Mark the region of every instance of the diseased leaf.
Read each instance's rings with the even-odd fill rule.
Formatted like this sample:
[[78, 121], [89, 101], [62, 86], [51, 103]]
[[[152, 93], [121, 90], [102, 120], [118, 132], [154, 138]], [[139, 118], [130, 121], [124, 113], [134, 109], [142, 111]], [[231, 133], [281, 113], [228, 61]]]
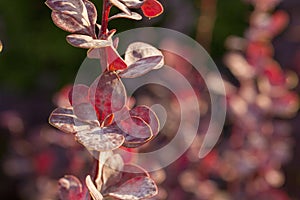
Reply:
[[81, 200], [83, 196], [82, 184], [81, 183], [77, 177], [70, 175], [65, 175], [63, 178], [59, 179], [58, 183], [59, 185], [59, 195], [60, 199], [65, 200]]
[[86, 178], [86, 185], [89, 191], [91, 196], [92, 196], [93, 200], [102, 200], [103, 198], [102, 194], [98, 191], [91, 178], [89, 174]]
[[131, 15], [131, 13], [127, 6], [122, 3], [118, 0], [110, 0], [111, 3], [115, 6], [121, 10], [125, 13], [129, 15]]
[[116, 189], [116, 191], [111, 191], [108, 195], [119, 199], [126, 200], [138, 200], [146, 198], [150, 198], [157, 194], [158, 190], [156, 185], [152, 179], [148, 177], [140, 176], [129, 180]]
[[91, 48], [95, 48], [106, 47], [111, 45], [111, 42], [107, 40], [93, 39], [92, 37], [85, 35], [75, 34], [71, 34], [66, 37], [68, 43], [75, 47], [90, 49]]
[[141, 76], [156, 68], [160, 64], [163, 59], [163, 57], [161, 56], [153, 56], [149, 57], [143, 58], [130, 65], [127, 69], [124, 70], [119, 73], [119, 76], [123, 78], [133, 78]]
[[71, 107], [69, 108], [56, 108], [51, 114], [49, 118], [49, 123], [56, 128], [66, 133], [69, 133], [74, 134], [78, 131], [89, 129], [94, 126], [93, 125], [93, 124], [86, 122], [78, 120], [76, 116], [74, 115], [73, 108]]
[[156, 17], [163, 13], [163, 9], [164, 10], [162, 5], [161, 4], [161, 3], [156, 0], [146, 0], [142, 6], [141, 7], [142, 10], [145, 16], [151, 18]]
[[91, 103], [80, 103], [82, 104], [78, 104], [73, 107], [74, 113], [77, 118], [84, 121], [97, 121], [97, 116], [93, 106]]
[[125, 140], [123, 146], [130, 148], [134, 148], [139, 146], [145, 143], [150, 140], [153, 135], [150, 126], [140, 118], [138, 117], [132, 117], [120, 121], [116, 123], [111, 126], [119, 134], [124, 136]]
[[81, 84], [76, 84], [78, 85], [74, 85], [71, 90], [70, 90], [68, 95], [70, 104], [74, 106], [75, 105], [83, 103], [88, 103], [89, 101], [88, 97], [88, 93], [89, 87], [85, 85]]
[[132, 12], [131, 15], [129, 15], [125, 13], [119, 13], [110, 17], [109, 20], [111, 20], [119, 18], [126, 18], [136, 20], [141, 20], [142, 18], [143, 17], [139, 14], [135, 12]]
[[[163, 54], [156, 48], [149, 44], [141, 42], [133, 42], [135, 43], [131, 43], [128, 47], [125, 54], [125, 61], [128, 66], [131, 65], [139, 60], [143, 58], [154, 56], [163, 56]], [[155, 67], [155, 69], [161, 68], [164, 64], [164, 60], [162, 59], [158, 66]]]
[[71, 33], [86, 34], [90, 34], [86, 27], [84, 26], [73, 17], [66, 14], [61, 13], [54, 11], [53, 11], [51, 15], [54, 24], [63, 30]]
[[76, 137], [77, 141], [87, 148], [88, 150], [103, 151], [108, 151], [113, 150], [119, 147], [123, 144], [124, 140], [124, 136], [114, 133], [105, 133], [104, 135], [104, 132], [100, 127], [95, 130], [81, 131], [76, 134]]
[[123, 168], [124, 165], [122, 157], [118, 154], [114, 154], [114, 155], [107, 159], [103, 167], [102, 178], [103, 182], [102, 191], [111, 186], [116, 184], [121, 178], [121, 172]]
[[123, 84], [116, 74], [112, 72], [105, 72], [98, 78], [93, 83], [90, 88], [89, 95], [90, 100], [95, 107], [100, 123], [102, 123], [105, 118], [109, 115], [120, 110], [125, 106], [126, 100], [126, 92]]
[[149, 107], [145, 106], [138, 106], [129, 111], [131, 116], [134, 116], [139, 117], [145, 121], [146, 123], [150, 125], [152, 132], [154, 137], [158, 134], [160, 125], [159, 126], [159, 121], [156, 115]]
[[145, 1], [146, 0], [120, 0], [121, 2], [125, 4], [128, 8], [140, 8], [143, 4]]

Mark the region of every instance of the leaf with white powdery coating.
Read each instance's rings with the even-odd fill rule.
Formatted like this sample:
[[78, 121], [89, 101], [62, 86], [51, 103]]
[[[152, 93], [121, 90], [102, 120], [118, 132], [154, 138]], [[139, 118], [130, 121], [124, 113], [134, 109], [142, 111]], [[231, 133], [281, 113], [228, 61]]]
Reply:
[[123, 184], [114, 191], [112, 191], [108, 194], [109, 196], [124, 200], [138, 200], [146, 198], [150, 198], [157, 194], [158, 190], [156, 185], [154, 181], [151, 178], [143, 176], [139, 176], [129, 180]]
[[139, 8], [144, 4], [145, 0], [120, 0], [121, 2], [125, 4], [128, 8]]
[[58, 108], [53, 111], [50, 115], [49, 119], [49, 123], [53, 126], [66, 133], [69, 133], [74, 134], [78, 131], [86, 129], [92, 126], [94, 126], [93, 125], [87, 122], [82, 121], [78, 120], [76, 116], [74, 115], [73, 108], [71, 107], [67, 108]]
[[129, 66], [128, 67], [128, 68], [124, 70], [119, 73], [119, 76], [123, 78], [133, 78], [141, 76], [145, 74], [154, 69], [157, 69], [157, 65], [158, 67], [163, 59], [163, 56], [150, 56], [152, 57], [148, 57], [142, 58]]
[[91, 37], [86, 35], [76, 34], [71, 34], [66, 37], [67, 42], [73, 46], [76, 47], [89, 49], [92, 48], [97, 48], [106, 47], [111, 45], [111, 42], [107, 40], [94, 39]]
[[94, 29], [95, 21], [97, 17], [96, 9], [94, 5], [90, 2], [86, 0], [46, 0], [46, 4], [49, 8], [53, 10], [52, 15], [53, 22], [60, 28], [66, 31], [73, 33], [77, 33], [90, 35], [94, 35]]
[[119, 18], [126, 18], [136, 20], [141, 20], [142, 18], [143, 17], [139, 14], [135, 12], [132, 12], [131, 15], [129, 15], [125, 13], [119, 13], [110, 17], [109, 20], [111, 20]]
[[93, 130], [81, 131], [76, 134], [76, 140], [84, 146], [89, 150], [102, 151], [108, 151], [116, 149], [122, 145], [125, 139], [124, 136], [114, 133], [104, 133], [103, 128], [102, 130], [100, 127], [96, 129], [98, 130]]
[[[149, 44], [142, 42], [134, 42], [129, 45], [125, 53], [125, 61], [127, 65], [131, 65], [139, 60], [143, 58], [154, 56], [163, 56], [162, 52], [156, 48]], [[164, 64], [164, 60], [162, 59], [160, 63], [154, 68], [157, 69], [161, 68]]]

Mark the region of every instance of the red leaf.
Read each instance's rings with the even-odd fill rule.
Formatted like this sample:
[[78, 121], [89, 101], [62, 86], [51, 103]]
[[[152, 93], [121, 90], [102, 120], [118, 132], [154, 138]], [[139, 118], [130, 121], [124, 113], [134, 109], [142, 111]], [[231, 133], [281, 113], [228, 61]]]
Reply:
[[91, 102], [94, 106], [98, 116], [100, 123], [102, 123], [107, 116], [122, 109], [125, 105], [126, 101], [126, 92], [124, 86], [122, 82], [117, 76], [117, 75], [112, 72], [105, 72], [99, 77], [101, 78], [97, 78], [91, 86], [89, 92], [89, 97]]
[[107, 62], [109, 67], [109, 71], [113, 71], [126, 69], [127, 67], [126, 63], [125, 62], [120, 56], [117, 52], [113, 47], [109, 46], [110, 47], [106, 47]]
[[146, 123], [150, 125], [153, 135], [154, 136], [156, 136], [159, 131], [159, 123], [158, 119], [156, 115], [149, 107], [145, 106], [138, 106], [130, 110], [130, 115], [133, 116], [139, 117], [145, 121]]
[[114, 129], [114, 130], [125, 137], [125, 141], [123, 145], [124, 146], [130, 148], [134, 148], [142, 145], [151, 139], [153, 135], [152, 132], [151, 128], [145, 121], [138, 117], [132, 117], [130, 118], [124, 119], [115, 123], [110, 127]]
[[163, 7], [160, 2], [159, 2], [155, 0], [146, 0], [142, 6], [141, 7], [142, 10], [145, 16], [151, 18], [159, 16], [161, 13], [162, 15], [163, 9], [164, 11]]

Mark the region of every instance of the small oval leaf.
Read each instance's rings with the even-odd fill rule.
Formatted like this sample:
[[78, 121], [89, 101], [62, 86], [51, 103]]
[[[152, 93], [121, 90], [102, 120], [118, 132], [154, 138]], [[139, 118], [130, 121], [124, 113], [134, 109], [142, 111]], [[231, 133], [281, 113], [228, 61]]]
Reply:
[[90, 49], [91, 48], [97, 48], [106, 47], [111, 45], [111, 42], [107, 40], [93, 39], [92, 37], [85, 35], [75, 34], [71, 34], [66, 37], [68, 43], [75, 47]]
[[109, 20], [111, 20], [119, 18], [126, 18], [136, 20], [141, 20], [142, 18], [143, 17], [139, 14], [135, 12], [132, 12], [131, 15], [129, 15], [125, 13], [119, 13], [110, 17]]
[[59, 187], [59, 195], [60, 199], [65, 200], [81, 200], [83, 196], [82, 184], [81, 183], [78, 178], [72, 175], [65, 175], [63, 178], [59, 179], [58, 183]]
[[124, 200], [138, 200], [148, 198], [150, 198], [156, 195], [158, 191], [157, 187], [155, 183], [151, 178], [142, 176], [140, 176], [129, 180], [123, 184], [114, 191], [110, 192], [108, 195], [112, 197]]
[[141, 7], [142, 10], [144, 15], [147, 17], [152, 18], [156, 17], [163, 13], [164, 10], [162, 4], [156, 0], [146, 0], [142, 6]]
[[87, 148], [88, 150], [103, 151], [108, 151], [113, 150], [119, 147], [123, 144], [124, 140], [124, 138], [122, 135], [114, 133], [108, 133], [104, 134], [102, 130], [100, 129], [99, 129], [95, 131], [81, 131], [76, 134], [76, 137], [77, 141]]
[[154, 69], [156, 69], [163, 59], [163, 57], [161, 56], [153, 56], [149, 57], [143, 58], [130, 65], [128, 68], [120, 72], [119, 75], [122, 78], [133, 78], [141, 76], [145, 74]]
[[121, 10], [125, 13], [129, 15], [131, 15], [131, 13], [127, 6], [122, 3], [118, 0], [110, 0], [111, 3], [115, 6]]
[[[125, 54], [125, 61], [128, 66], [143, 58], [154, 56], [163, 56], [162, 52], [156, 48], [149, 44], [141, 42], [133, 42], [135, 43], [131, 43], [128, 47]], [[156, 69], [161, 68], [164, 64], [164, 60], [162, 60], [159, 64], [159, 65], [154, 68]]]

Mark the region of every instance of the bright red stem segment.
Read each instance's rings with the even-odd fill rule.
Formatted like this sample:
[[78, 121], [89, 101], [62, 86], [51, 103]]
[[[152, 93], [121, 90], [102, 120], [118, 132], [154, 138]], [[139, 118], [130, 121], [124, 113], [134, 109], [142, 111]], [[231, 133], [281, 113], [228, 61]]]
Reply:
[[107, 33], [108, 23], [109, 15], [111, 7], [111, 5], [108, 0], [103, 0], [103, 4], [102, 19], [100, 34], [100, 39], [106, 39], [107, 37]]

